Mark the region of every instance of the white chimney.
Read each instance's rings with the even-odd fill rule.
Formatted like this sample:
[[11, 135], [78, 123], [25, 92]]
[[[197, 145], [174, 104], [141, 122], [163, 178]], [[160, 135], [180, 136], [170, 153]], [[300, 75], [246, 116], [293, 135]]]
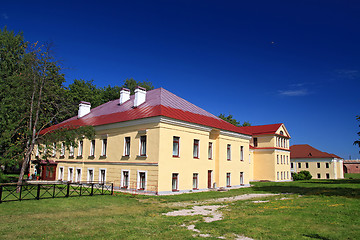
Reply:
[[139, 86], [135, 89], [135, 94], [134, 107], [137, 107], [146, 101], [146, 89]]
[[122, 88], [120, 92], [120, 96], [119, 103], [120, 105], [129, 100], [130, 98], [130, 90], [126, 88]]
[[90, 113], [91, 106], [92, 105], [88, 102], [81, 101], [79, 105], [78, 116], [78, 118], [80, 118], [84, 116], [89, 113]]

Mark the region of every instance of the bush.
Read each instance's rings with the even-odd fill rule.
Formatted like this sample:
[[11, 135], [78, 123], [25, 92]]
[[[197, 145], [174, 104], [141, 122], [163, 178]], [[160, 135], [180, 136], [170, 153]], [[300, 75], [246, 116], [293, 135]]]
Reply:
[[0, 183], [7, 183], [8, 182], [8, 178], [7, 177], [0, 168]]
[[300, 173], [292, 173], [292, 177], [294, 181], [301, 180], [309, 180], [313, 177], [312, 176], [309, 171], [308, 171], [303, 170], [303, 171], [298, 172]]

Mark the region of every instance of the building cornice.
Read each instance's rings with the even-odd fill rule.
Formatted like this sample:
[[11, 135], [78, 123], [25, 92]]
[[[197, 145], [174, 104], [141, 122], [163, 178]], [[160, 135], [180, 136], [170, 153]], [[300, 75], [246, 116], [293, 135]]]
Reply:
[[235, 137], [238, 138], [249, 140], [251, 140], [252, 137], [247, 135], [242, 134], [228, 131], [222, 130], [220, 130], [220, 134], [224, 135], [225, 136]]

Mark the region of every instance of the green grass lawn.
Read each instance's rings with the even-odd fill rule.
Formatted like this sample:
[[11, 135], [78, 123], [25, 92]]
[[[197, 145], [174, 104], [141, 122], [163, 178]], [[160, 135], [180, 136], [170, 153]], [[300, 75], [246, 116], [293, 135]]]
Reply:
[[[182, 224], [189, 225], [192, 221], [201, 232], [211, 234], [213, 239], [220, 236], [224, 236], [228, 239], [234, 239], [234, 234], [243, 235], [256, 239], [359, 239], [360, 233], [360, 179], [345, 179], [343, 180], [318, 180], [282, 183], [260, 182], [252, 183], [254, 187], [233, 190], [226, 192], [209, 192], [171, 196], [136, 196], [118, 193], [112, 196], [81, 197], [10, 202], [0, 204], [0, 233], [1, 239], [193, 239], [194, 232], [187, 230]], [[194, 201], [252, 193], [266, 193], [293, 193], [285, 195], [273, 196], [262, 199], [269, 202], [255, 203], [251, 200], [232, 202], [220, 210], [224, 214], [222, 220], [209, 223], [205, 223], [202, 216], [191, 216], [171, 217], [162, 215], [162, 213], [183, 208], [172, 204], [176, 202], [186, 202], [190, 204]]]
[[360, 173], [345, 173], [344, 176], [345, 178], [360, 179]]

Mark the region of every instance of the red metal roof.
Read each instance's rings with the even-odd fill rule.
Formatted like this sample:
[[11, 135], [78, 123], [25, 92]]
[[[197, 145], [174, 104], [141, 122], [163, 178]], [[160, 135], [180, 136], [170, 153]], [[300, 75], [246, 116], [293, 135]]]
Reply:
[[330, 154], [325, 152], [323, 152], [307, 144], [302, 144], [298, 145], [294, 145], [290, 146], [290, 157], [293, 158], [341, 158], [334, 154]]
[[256, 126], [252, 126], [240, 127], [240, 128], [245, 130], [245, 131], [249, 132], [253, 135], [271, 134], [275, 134], [276, 131], [281, 127], [282, 123], [276, 123], [278, 124], [260, 125]]
[[129, 100], [119, 106], [119, 100], [114, 100], [99, 106], [91, 110], [90, 113], [79, 119], [75, 116], [63, 122], [43, 130], [41, 134], [60, 128], [68, 128], [88, 125], [95, 126], [127, 121], [158, 116], [162, 116], [197, 124], [248, 135], [252, 134], [245, 128], [240, 128], [233, 125], [200, 108], [193, 104], [162, 88], [159, 88], [146, 92], [146, 101], [138, 107], [134, 108], [134, 95], [131, 96]]

